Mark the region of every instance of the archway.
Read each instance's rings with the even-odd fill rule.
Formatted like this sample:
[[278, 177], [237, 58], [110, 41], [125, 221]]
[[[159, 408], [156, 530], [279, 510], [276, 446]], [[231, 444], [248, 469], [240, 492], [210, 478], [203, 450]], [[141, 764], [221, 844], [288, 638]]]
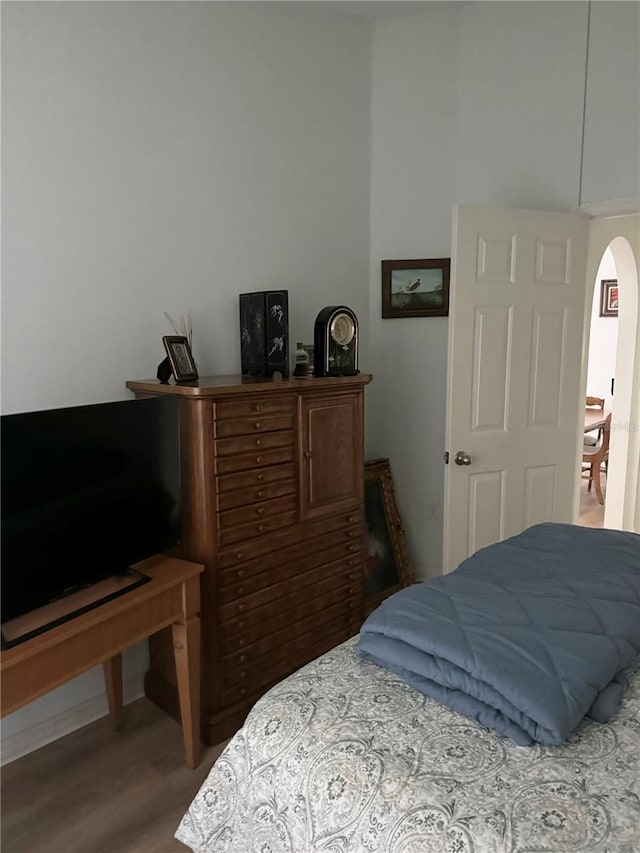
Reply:
[[[620, 307], [616, 361], [615, 394], [613, 399], [609, 473], [607, 480], [607, 497], [604, 522], [604, 527], [640, 531], [640, 501], [639, 488], [640, 450], [640, 304], [638, 282], [638, 270], [640, 266], [640, 216], [597, 217], [591, 221], [587, 271], [588, 295], [593, 295], [599, 265], [606, 248], [610, 248], [615, 261], [620, 295]], [[583, 354], [583, 390], [586, 386], [592, 300], [588, 298], [585, 319]]]

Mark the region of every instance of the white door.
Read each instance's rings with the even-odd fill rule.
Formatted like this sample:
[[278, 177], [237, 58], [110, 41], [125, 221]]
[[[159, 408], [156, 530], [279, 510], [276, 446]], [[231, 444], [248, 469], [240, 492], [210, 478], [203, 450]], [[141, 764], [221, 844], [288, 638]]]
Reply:
[[585, 302], [588, 219], [586, 215], [462, 206], [454, 209], [449, 334], [446, 446], [450, 461], [445, 468], [444, 571], [450, 571], [475, 550], [519, 532], [539, 521], [573, 521], [573, 495], [577, 484], [579, 423], [584, 405], [580, 386]]

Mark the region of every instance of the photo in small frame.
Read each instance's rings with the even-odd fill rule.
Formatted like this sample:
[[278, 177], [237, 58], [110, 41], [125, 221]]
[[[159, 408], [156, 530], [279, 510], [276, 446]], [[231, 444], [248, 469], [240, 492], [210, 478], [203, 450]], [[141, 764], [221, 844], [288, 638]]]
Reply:
[[407, 260], [382, 260], [382, 318], [388, 318], [443, 316], [449, 315], [450, 259], [445, 257], [437, 259]]
[[606, 279], [601, 281], [601, 286], [600, 309], [599, 315], [602, 317], [617, 317], [619, 310], [619, 292], [617, 279]]
[[187, 336], [163, 336], [163, 341], [171, 366], [176, 382], [190, 382], [198, 379], [197, 369], [191, 351]]
[[396, 503], [389, 458], [382, 458], [365, 462], [365, 510], [367, 533], [367, 549], [364, 572], [364, 594], [365, 616], [371, 612], [386, 598], [393, 593], [415, 582], [413, 571], [406, 544], [404, 530]]

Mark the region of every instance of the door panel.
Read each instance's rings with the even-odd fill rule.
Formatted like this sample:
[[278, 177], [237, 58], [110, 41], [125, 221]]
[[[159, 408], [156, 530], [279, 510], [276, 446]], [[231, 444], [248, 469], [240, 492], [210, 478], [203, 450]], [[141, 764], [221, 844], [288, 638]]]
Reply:
[[508, 396], [508, 367], [511, 349], [512, 312], [509, 308], [480, 306], [475, 313], [473, 368], [473, 392], [472, 431], [506, 429], [507, 402]]
[[525, 472], [525, 528], [554, 517], [554, 497], [556, 489], [555, 481], [556, 475], [556, 465], [528, 468]]
[[560, 379], [564, 369], [563, 358], [567, 313], [565, 309], [542, 311], [534, 308], [533, 327], [533, 339], [532, 343], [529, 410], [530, 414], [529, 427], [558, 426], [560, 419]]
[[[542, 520], [572, 521], [573, 497], [578, 477], [577, 425], [581, 410], [580, 372], [585, 291], [585, 267], [588, 219], [584, 215], [458, 206], [454, 214], [449, 342], [446, 444], [450, 460], [445, 476], [444, 570], [449, 572], [473, 551], [516, 533]], [[455, 465], [456, 451], [464, 451], [471, 459], [470, 465]]]

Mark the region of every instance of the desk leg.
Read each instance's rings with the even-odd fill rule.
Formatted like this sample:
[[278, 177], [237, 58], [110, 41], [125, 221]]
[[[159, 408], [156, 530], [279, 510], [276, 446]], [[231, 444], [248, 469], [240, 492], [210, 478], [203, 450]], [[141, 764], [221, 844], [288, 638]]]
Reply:
[[117, 654], [103, 663], [103, 668], [111, 723], [113, 729], [117, 731], [121, 727], [122, 721], [123, 692], [122, 669], [122, 654]]
[[172, 624], [173, 642], [185, 752], [186, 765], [192, 769], [198, 765], [200, 758], [200, 620], [198, 616], [192, 616], [181, 622]]

